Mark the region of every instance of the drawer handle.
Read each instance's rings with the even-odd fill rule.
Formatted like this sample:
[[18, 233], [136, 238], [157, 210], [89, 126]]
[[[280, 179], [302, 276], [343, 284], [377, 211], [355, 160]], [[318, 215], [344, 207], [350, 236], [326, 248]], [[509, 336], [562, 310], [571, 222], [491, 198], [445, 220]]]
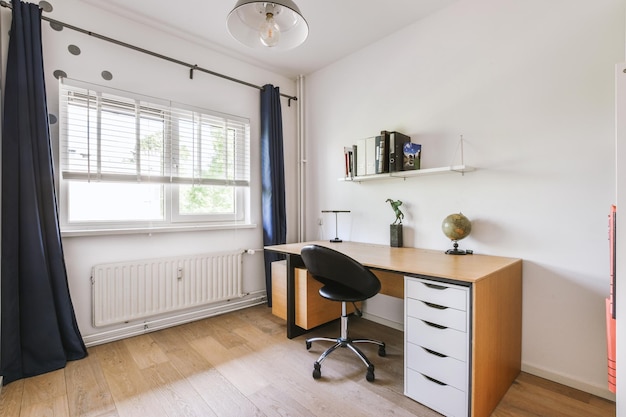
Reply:
[[434, 323], [428, 321], [422, 320], [426, 325], [439, 329], [447, 329], [447, 327]]
[[434, 284], [430, 283], [425, 283], [423, 284], [432, 289], [440, 290], [444, 290], [448, 288], [449, 287]]
[[448, 308], [448, 307], [432, 303], [424, 301], [422, 301], [426, 306], [437, 309], [442, 310], [444, 310]]
[[424, 347], [420, 347], [428, 353], [439, 357], [444, 358], [448, 357], [448, 356], [432, 350]]
[[447, 384], [437, 380], [433, 378], [426, 375], [422, 374], [424, 378], [426, 378], [428, 380], [441, 386], [447, 386]]

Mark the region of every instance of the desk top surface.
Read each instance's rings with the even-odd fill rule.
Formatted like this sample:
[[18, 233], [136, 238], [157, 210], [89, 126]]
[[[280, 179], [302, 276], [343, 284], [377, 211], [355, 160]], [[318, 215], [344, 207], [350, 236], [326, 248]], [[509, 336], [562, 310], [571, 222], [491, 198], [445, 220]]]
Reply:
[[383, 245], [355, 242], [348, 242], [332, 243], [328, 241], [313, 241], [270, 246], [265, 246], [266, 250], [287, 254], [299, 255], [303, 246], [310, 244], [316, 244], [334, 249], [351, 257], [367, 267], [407, 274], [416, 274], [469, 282], [475, 282], [497, 271], [517, 263], [521, 263], [522, 259], [484, 255], [447, 255], [443, 251], [415, 248], [400, 248]]

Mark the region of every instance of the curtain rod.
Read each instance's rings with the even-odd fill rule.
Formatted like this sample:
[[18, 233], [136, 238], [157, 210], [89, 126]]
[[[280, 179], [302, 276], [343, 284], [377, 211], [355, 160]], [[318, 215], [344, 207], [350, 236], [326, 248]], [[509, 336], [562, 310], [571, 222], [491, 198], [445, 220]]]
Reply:
[[[42, 20], [48, 21], [52, 24], [56, 24], [81, 33], [121, 46], [155, 57], [190, 68], [189, 75], [190, 79], [193, 79], [193, 71], [199, 71], [218, 77], [250, 87], [262, 90], [263, 87], [219, 73], [207, 69], [194, 64], [190, 64], [186, 62], [173, 58], [136, 46], [93, 32], [41, 15]], [[297, 101], [299, 99], [295, 96], [291, 96], [280, 92], [280, 96], [287, 98], [289, 108], [291, 104], [291, 100]], [[0, 6], [11, 9], [12, 11], [12, 5], [3, 0], [0, 0]]]

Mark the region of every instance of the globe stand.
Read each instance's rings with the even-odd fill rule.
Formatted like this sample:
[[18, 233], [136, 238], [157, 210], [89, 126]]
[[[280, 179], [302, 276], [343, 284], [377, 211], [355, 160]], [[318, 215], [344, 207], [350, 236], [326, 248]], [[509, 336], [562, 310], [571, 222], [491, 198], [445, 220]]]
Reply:
[[464, 255], [473, 253], [471, 251], [459, 250], [458, 247], [459, 246], [457, 241], [453, 241], [453, 249], [450, 249], [445, 252], [446, 254], [455, 255]]

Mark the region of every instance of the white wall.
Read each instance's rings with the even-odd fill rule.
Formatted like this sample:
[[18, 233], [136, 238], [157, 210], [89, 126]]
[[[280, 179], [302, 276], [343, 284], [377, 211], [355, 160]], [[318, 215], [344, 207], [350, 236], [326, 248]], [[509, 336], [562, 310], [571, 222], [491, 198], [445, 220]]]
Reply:
[[[49, 110], [58, 117], [58, 83], [52, 74], [57, 70], [64, 70], [70, 78], [94, 83], [249, 118], [251, 122], [252, 221], [254, 228], [173, 233], [75, 237], [64, 237], [63, 242], [70, 288], [78, 322], [83, 336], [88, 342], [101, 339], [103, 334], [118, 327], [94, 328], [91, 323], [91, 296], [90, 277], [91, 267], [98, 263], [191, 254], [232, 249], [262, 248], [262, 233], [260, 199], [260, 164], [259, 160], [260, 94], [259, 90], [199, 72], [190, 80], [188, 68], [152, 57], [67, 29], [55, 31], [44, 21], [43, 26], [44, 58]], [[281, 92], [295, 95], [295, 81], [211, 51], [200, 45], [168, 35], [137, 23], [107, 13], [75, 0], [50, 1], [55, 10], [45, 16], [97, 33], [261, 86], [268, 83], [281, 87]], [[244, 258], [244, 291], [264, 295], [265, 287], [262, 251]], [[282, 100], [283, 122], [288, 171], [295, 172], [296, 126], [296, 106], [288, 107], [287, 100]], [[296, 193], [291, 191], [288, 195], [289, 231], [292, 241], [295, 235]], [[81, 51], [81, 55], [72, 55], [68, 50], [68, 45], [77, 45]], [[296, 178], [288, 176], [286, 180], [288, 189], [294, 190]], [[100, 73], [105, 70], [114, 74], [111, 81], [104, 80]], [[10, 10], [2, 8], [3, 22], [10, 21]], [[58, 139], [58, 123], [52, 126], [53, 141]], [[8, 24], [1, 34], [4, 42], [8, 34]]]
[[[395, 218], [385, 199], [403, 200], [405, 245], [446, 250], [450, 245], [439, 228], [445, 215], [461, 211], [474, 222], [471, 236], [459, 243], [477, 253], [523, 258], [523, 369], [611, 399], [606, 382], [606, 353], [604, 300], [608, 292], [607, 214], [615, 200], [614, 135], [614, 65], [624, 59], [624, 0], [570, 1], [461, 0], [442, 11], [307, 77], [306, 89], [307, 185], [307, 239], [334, 237], [334, 219], [320, 213], [327, 208], [353, 211], [339, 220], [339, 238], [388, 244], [388, 226]], [[464, 162], [479, 169], [464, 176], [457, 174], [357, 184], [336, 181], [343, 175], [343, 146], [353, 144], [359, 138], [375, 135], [383, 129], [403, 131], [423, 146], [422, 168], [451, 165], [460, 135], [464, 135]], [[394, 322], [401, 313], [401, 302], [388, 298], [369, 304], [368, 313]]]

